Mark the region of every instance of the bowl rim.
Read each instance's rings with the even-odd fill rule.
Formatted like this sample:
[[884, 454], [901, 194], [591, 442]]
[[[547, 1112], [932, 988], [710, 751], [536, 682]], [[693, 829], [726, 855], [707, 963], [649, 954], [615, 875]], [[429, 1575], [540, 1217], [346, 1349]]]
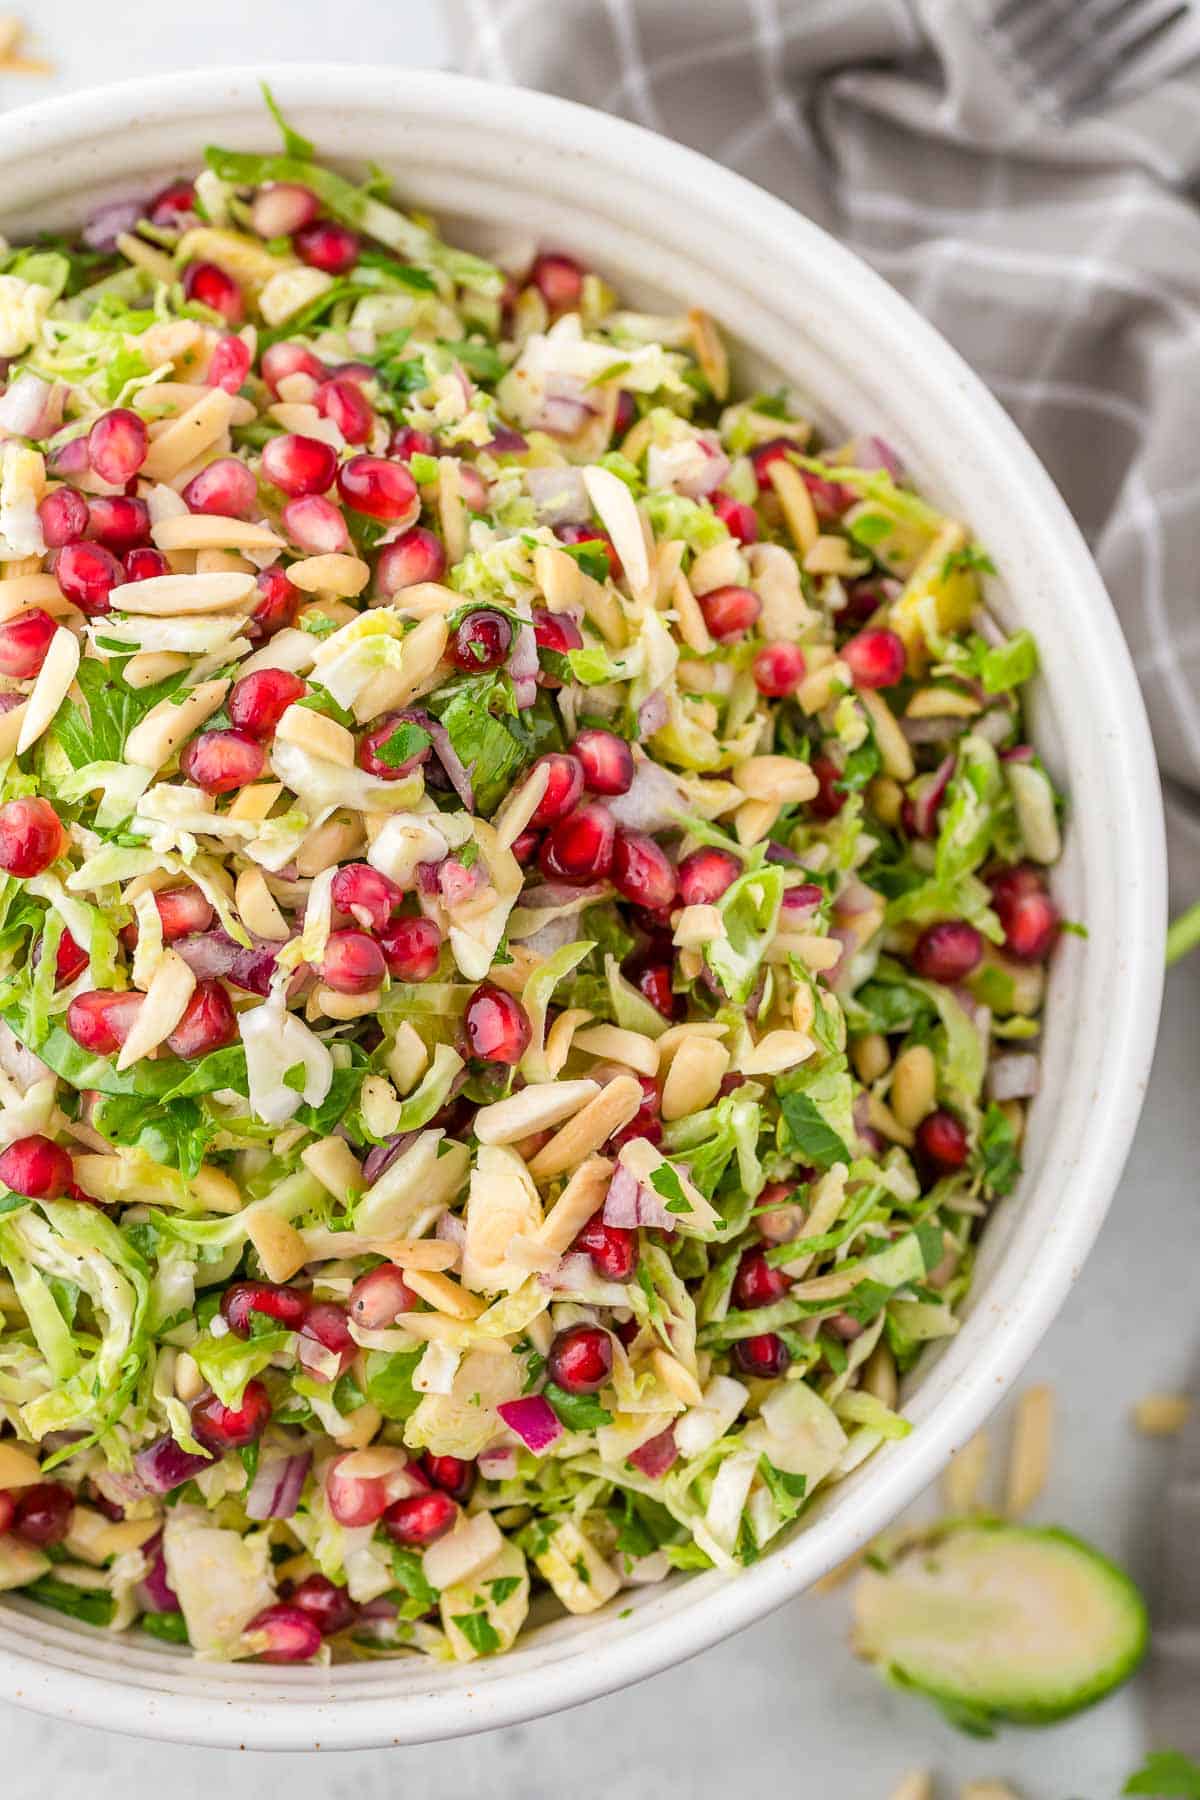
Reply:
[[[996, 1405], [1056, 1315], [1099, 1229], [1132, 1141], [1153, 1053], [1162, 985], [1166, 866], [1160, 791], [1149, 728], [1128, 651], [1084, 540], [1045, 470], [1000, 405], [949, 344], [887, 283], [821, 227], [744, 178], [645, 128], [563, 99], [444, 73], [356, 65], [324, 63], [206, 69], [146, 77], [53, 98], [0, 116], [0, 166], [116, 129], [141, 107], [169, 105], [203, 129], [244, 108], [265, 78], [288, 109], [328, 110], [353, 98], [396, 107], [398, 78], [407, 77], [401, 110], [423, 118], [466, 117], [491, 129], [518, 133], [535, 150], [570, 144], [578, 164], [598, 163], [610, 174], [653, 166], [656, 183], [697, 197], [757, 240], [772, 232], [820, 260], [823, 281], [870, 321], [869, 336], [901, 342], [919, 366], [915, 387], [944, 383], [943, 404], [970, 418], [1030, 514], [1053, 528], [1060, 579], [1105, 671], [1103, 698], [1115, 742], [1097, 747], [1127, 834], [1121, 850], [1137, 872], [1121, 927], [1125, 937], [1124, 992], [1115, 994], [1107, 1102], [1064, 1193], [1064, 1217], [1051, 1252], [1031, 1270], [1021, 1303], [999, 1326], [964, 1380], [890, 1457], [822, 1566], [849, 1556], [915, 1497]], [[36, 1711], [90, 1725], [169, 1740], [262, 1749], [345, 1748], [430, 1741], [508, 1725], [604, 1695], [696, 1654], [783, 1605], [822, 1572], [821, 1560], [792, 1560], [781, 1550], [693, 1604], [663, 1613], [596, 1648], [573, 1648], [551, 1665], [477, 1667], [474, 1683], [395, 1696], [350, 1697], [299, 1685], [290, 1699], [171, 1693], [167, 1657], [154, 1691], [94, 1671], [42, 1663], [33, 1655], [0, 1648], [0, 1693]]]

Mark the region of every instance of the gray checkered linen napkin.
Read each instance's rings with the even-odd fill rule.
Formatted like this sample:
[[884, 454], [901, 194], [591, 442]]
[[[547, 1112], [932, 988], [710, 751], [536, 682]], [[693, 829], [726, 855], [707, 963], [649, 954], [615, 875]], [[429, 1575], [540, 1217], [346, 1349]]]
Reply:
[[466, 72], [552, 91], [627, 117], [693, 146], [774, 191], [850, 245], [912, 301], [982, 375], [1043, 458], [1094, 549], [1137, 664], [1173, 809], [1172, 853], [1180, 903], [1200, 892], [1200, 354], [1200, 212], [1188, 191], [1200, 183], [1200, 67], [1065, 127], [1048, 121], [1023, 94], [962, 0], [450, 0], [458, 63]]

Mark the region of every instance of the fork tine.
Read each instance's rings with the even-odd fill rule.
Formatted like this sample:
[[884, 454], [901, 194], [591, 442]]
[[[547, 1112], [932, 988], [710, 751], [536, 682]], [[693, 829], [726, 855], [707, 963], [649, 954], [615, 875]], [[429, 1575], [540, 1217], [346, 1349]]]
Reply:
[[1055, 11], [1054, 0], [1003, 0], [990, 17], [989, 23], [992, 29], [998, 32], [1010, 34], [1014, 27], [1038, 12], [1048, 12], [1052, 18]]
[[1189, 14], [1189, 7], [1184, 0], [1165, 0], [1165, 10], [1158, 9], [1156, 18], [1143, 11], [1141, 18], [1126, 20], [1127, 28], [1118, 41], [1103, 45], [1104, 64], [1064, 90], [1060, 94], [1060, 106], [1076, 110], [1095, 103], [1108, 93], [1121, 78], [1129, 73], [1134, 61], [1144, 55]]
[[[1071, 17], [1062, 21], [1059, 39], [1049, 46], [1054, 53], [1039, 60], [1036, 67], [1037, 78], [1053, 83], [1064, 68], [1076, 60], [1089, 66], [1111, 54], [1110, 45], [1118, 48], [1122, 21], [1129, 23], [1155, 6], [1155, 0], [1096, 0], [1096, 4], [1076, 8]], [[1166, 0], [1173, 7], [1180, 0]], [[1035, 59], [1029, 56], [1032, 67]]]

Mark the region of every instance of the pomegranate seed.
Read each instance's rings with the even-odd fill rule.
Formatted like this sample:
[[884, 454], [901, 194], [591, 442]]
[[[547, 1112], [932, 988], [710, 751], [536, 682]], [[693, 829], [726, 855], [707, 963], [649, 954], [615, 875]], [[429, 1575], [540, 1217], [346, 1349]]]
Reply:
[[469, 673], [481, 672], [498, 667], [508, 655], [512, 640], [512, 627], [502, 614], [484, 609], [467, 614], [457, 628], [446, 653], [455, 666]]
[[386, 972], [386, 964], [383, 951], [373, 938], [358, 930], [344, 929], [330, 932], [321, 966], [322, 981], [336, 992], [354, 995], [365, 994], [379, 987]]
[[739, 1340], [733, 1346], [733, 1360], [741, 1372], [749, 1376], [766, 1379], [781, 1376], [790, 1364], [790, 1355], [781, 1339], [774, 1333], [765, 1333]]
[[742, 864], [734, 854], [715, 847], [704, 847], [692, 852], [680, 862], [677, 872], [679, 898], [684, 905], [711, 904], [721, 897], [742, 872]]
[[781, 642], [767, 645], [756, 653], [753, 662], [753, 675], [758, 691], [768, 697], [779, 698], [793, 694], [805, 675], [805, 657], [799, 646]]
[[188, 1060], [209, 1054], [232, 1043], [238, 1036], [236, 1013], [225, 989], [218, 980], [203, 980], [198, 982], [189, 1000], [179, 1023], [166, 1039], [167, 1048], [176, 1056]]
[[699, 598], [699, 605], [708, 629], [718, 641], [728, 641], [740, 636], [751, 629], [761, 613], [761, 600], [751, 589], [734, 585], [730, 585], [710, 591]]
[[541, 833], [532, 828], [527, 828], [520, 833], [511, 846], [512, 854], [520, 866], [525, 867], [532, 863], [536, 857], [541, 843]]
[[427, 1493], [413, 1495], [396, 1501], [387, 1508], [382, 1519], [383, 1528], [396, 1543], [410, 1547], [426, 1547], [448, 1533], [453, 1527], [459, 1515], [459, 1509], [450, 1495], [437, 1488]]
[[194, 187], [190, 180], [181, 179], [164, 188], [150, 203], [146, 216], [151, 223], [163, 229], [182, 229], [185, 223], [194, 216], [195, 200]]
[[262, 774], [266, 760], [262, 745], [244, 729], [218, 729], [202, 733], [188, 743], [180, 757], [180, 768], [185, 777], [210, 794], [218, 795], [231, 792], [255, 780]]
[[948, 984], [960, 982], [973, 971], [982, 957], [983, 941], [978, 931], [965, 921], [945, 921], [932, 925], [923, 931], [912, 951], [911, 960], [914, 971], [922, 978]]
[[867, 580], [847, 584], [847, 603], [838, 616], [838, 622], [843, 625], [862, 625], [868, 623], [886, 602], [886, 597], [877, 586]]
[[[331, 1302], [316, 1302], [309, 1306], [300, 1329], [299, 1359], [318, 1380], [335, 1379], [348, 1368], [358, 1350], [349, 1331], [347, 1315], [342, 1307]], [[331, 1375], [328, 1370], [325, 1357], [309, 1358], [304, 1340], [339, 1358], [339, 1368]]]
[[160, 578], [171, 573], [170, 566], [165, 555], [156, 549], [149, 547], [136, 547], [127, 553], [124, 559], [125, 581], [133, 582]]
[[203, 893], [197, 886], [190, 884], [182, 887], [156, 891], [154, 895], [155, 906], [160, 918], [164, 941], [169, 943], [192, 933], [206, 931], [211, 928], [215, 917], [214, 908]]
[[63, 486], [46, 495], [38, 505], [38, 515], [47, 549], [56, 549], [81, 540], [88, 529], [89, 511], [87, 500], [74, 488]]
[[287, 182], [272, 182], [258, 189], [251, 203], [250, 220], [254, 231], [261, 237], [268, 240], [290, 236], [316, 219], [320, 209], [316, 195], [304, 185]]
[[414, 527], [383, 548], [376, 563], [375, 582], [378, 593], [388, 598], [405, 588], [425, 582], [440, 582], [445, 574], [447, 563], [444, 547], [432, 531], [419, 527]]
[[906, 653], [902, 639], [891, 630], [878, 628], [864, 631], [849, 640], [842, 648], [840, 654], [849, 667], [856, 686], [871, 689], [886, 688], [894, 685], [905, 675]]
[[221, 457], [202, 470], [183, 488], [182, 497], [192, 513], [211, 514], [230, 518], [249, 519], [258, 509], [258, 493], [256, 480], [247, 466], [235, 457]]
[[307, 692], [307, 685], [301, 677], [284, 669], [262, 668], [237, 680], [226, 702], [233, 727], [260, 741], [268, 739], [274, 732], [284, 712]]
[[68, 930], [64, 929], [60, 937], [56, 951], [56, 987], [61, 988], [67, 986], [81, 975], [90, 962], [89, 954], [76, 941]]
[[351, 1528], [376, 1523], [387, 1509], [389, 1502], [386, 1480], [380, 1478], [361, 1478], [342, 1472], [340, 1465], [347, 1459], [341, 1455], [330, 1464], [325, 1475], [326, 1500], [332, 1517], [340, 1524]]
[[551, 311], [565, 311], [578, 305], [582, 296], [584, 269], [574, 258], [561, 253], [548, 252], [537, 256], [529, 272], [528, 283], [537, 288]]
[[782, 898], [783, 908], [791, 913], [803, 911], [810, 912], [819, 906], [824, 896], [822, 888], [815, 883], [802, 882], [793, 886], [785, 888]]
[[601, 802], [587, 802], [554, 825], [543, 844], [538, 864], [547, 877], [581, 883], [604, 878], [612, 868], [615, 842], [615, 822], [610, 811]]
[[584, 790], [584, 774], [582, 762], [573, 755], [561, 753], [550, 753], [535, 761], [532, 772], [540, 767], [547, 769], [547, 782], [545, 792], [531, 816], [530, 824], [534, 827], [543, 827], [561, 819], [578, 805]]
[[358, 455], [342, 464], [337, 472], [338, 490], [346, 505], [358, 512], [374, 519], [391, 524], [414, 518], [420, 506], [417, 487], [409, 471], [400, 463], [369, 455]]
[[769, 491], [771, 487], [769, 472], [771, 465], [778, 460], [788, 461], [800, 448], [794, 440], [780, 437], [768, 440], [757, 446], [750, 453], [750, 459], [760, 491]]
[[435, 1455], [427, 1452], [420, 1459], [420, 1467], [433, 1486], [445, 1493], [460, 1504], [465, 1504], [474, 1486], [477, 1472], [474, 1462], [451, 1455]]
[[360, 244], [359, 236], [349, 228], [331, 220], [315, 220], [302, 226], [292, 235], [293, 248], [302, 261], [331, 275], [341, 274], [352, 268], [358, 259]]
[[18, 1490], [15, 1497], [14, 1533], [25, 1541], [44, 1548], [58, 1544], [66, 1537], [75, 1497], [65, 1485], [53, 1482], [43, 1482]]
[[12, 800], [0, 807], [0, 871], [22, 879], [41, 874], [62, 854], [66, 844], [66, 834], [52, 806], [43, 798], [34, 796]]
[[341, 912], [351, 914], [364, 929], [380, 931], [386, 927], [403, 901], [403, 891], [390, 878], [366, 863], [353, 863], [341, 867], [332, 879], [331, 896], [334, 907]]
[[606, 1224], [601, 1211], [597, 1211], [575, 1238], [573, 1248], [588, 1253], [597, 1272], [602, 1278], [617, 1282], [626, 1282], [632, 1277], [637, 1261], [637, 1239], [634, 1230]]
[[637, 1076], [644, 1096], [635, 1116], [607, 1140], [607, 1147], [614, 1151], [636, 1138], [643, 1137], [656, 1145], [661, 1142], [663, 1133], [659, 1113], [661, 1098], [657, 1082], [651, 1077]]
[[260, 454], [263, 478], [284, 493], [292, 497], [324, 493], [332, 484], [337, 473], [337, 455], [331, 446], [321, 440], [298, 434], [290, 433], [268, 439]]
[[316, 391], [315, 402], [320, 415], [329, 418], [337, 427], [348, 444], [362, 444], [370, 439], [374, 423], [374, 411], [356, 383], [347, 380], [332, 378], [322, 382]]
[[809, 803], [810, 812], [819, 820], [830, 820], [840, 812], [845, 803], [846, 794], [838, 785], [842, 782], [843, 770], [826, 755], [817, 755], [812, 760], [810, 766], [819, 783], [818, 792]]
[[649, 961], [633, 967], [629, 975], [638, 991], [666, 1018], [674, 1020], [679, 1010], [679, 997], [674, 994], [672, 987], [672, 968], [668, 962]]
[[675, 899], [677, 886], [675, 870], [666, 854], [651, 836], [642, 832], [618, 830], [615, 837], [612, 859], [611, 878], [619, 893], [631, 902], [647, 908], [660, 909], [669, 907]]
[[221, 316], [231, 327], [243, 323], [245, 308], [240, 286], [221, 268], [213, 262], [200, 261], [188, 263], [183, 272], [182, 283], [185, 299], [204, 305]]
[[32, 1135], [14, 1140], [0, 1155], [0, 1181], [12, 1192], [33, 1199], [45, 1199], [63, 1195], [73, 1182], [73, 1169], [70, 1157], [66, 1151], [43, 1134]]
[[247, 629], [247, 635], [255, 642], [265, 641], [281, 629], [292, 624], [300, 603], [300, 594], [280, 567], [272, 567], [260, 572], [255, 583], [262, 597], [256, 605]]
[[220, 389], [235, 396], [240, 390], [250, 370], [252, 359], [250, 348], [240, 337], [229, 334], [219, 338], [210, 358], [206, 377], [207, 385]]
[[425, 745], [400, 764], [388, 763], [380, 753], [395, 735], [398, 726], [405, 722], [400, 714], [389, 714], [359, 741], [357, 755], [358, 764], [365, 771], [386, 781], [402, 779], [430, 758], [431, 746]]
[[604, 553], [610, 577], [617, 581], [623, 574], [623, 567], [609, 535], [599, 527], [586, 524], [563, 524], [555, 527], [555, 534], [562, 542], [570, 544], [591, 544]]
[[323, 1637], [333, 1635], [347, 1628], [357, 1618], [358, 1610], [346, 1587], [336, 1585], [321, 1573], [313, 1573], [305, 1578], [291, 1593], [288, 1602], [289, 1609], [297, 1609], [308, 1617]]
[[119, 557], [138, 545], [145, 545], [150, 536], [151, 524], [148, 506], [142, 500], [127, 496], [97, 496], [91, 500], [89, 508], [89, 535]]
[[1041, 875], [1027, 863], [1003, 871], [991, 880], [993, 905], [1005, 935], [1005, 946], [1011, 955], [1023, 961], [1038, 961], [1048, 955], [1057, 937], [1059, 926], [1059, 911], [1045, 888]]
[[16, 1511], [16, 1501], [14, 1495], [9, 1491], [0, 1489], [0, 1538], [10, 1530]]
[[54, 619], [41, 608], [33, 608], [0, 624], [0, 674], [17, 679], [30, 679], [40, 670], [57, 629]]
[[107, 548], [97, 543], [73, 542], [58, 550], [54, 563], [54, 573], [63, 595], [88, 616], [102, 615], [110, 610], [110, 596], [112, 588], [123, 583], [124, 573], [121, 565]]
[[382, 1263], [357, 1280], [350, 1291], [348, 1309], [350, 1319], [362, 1329], [375, 1330], [390, 1326], [401, 1314], [414, 1310], [418, 1298], [408, 1285], [401, 1270], [390, 1263]]
[[137, 993], [106, 990], [92, 990], [76, 995], [70, 1002], [66, 1017], [66, 1028], [71, 1037], [83, 1048], [101, 1055], [111, 1055], [120, 1049], [140, 1010], [143, 996]]
[[289, 501], [282, 511], [282, 523], [289, 539], [301, 549], [313, 555], [345, 552], [350, 546], [350, 536], [344, 517], [333, 503], [320, 495], [311, 495]]
[[716, 515], [726, 526], [731, 536], [738, 542], [745, 544], [754, 544], [759, 538], [759, 523], [754, 508], [719, 489], [711, 498], [711, 504]]
[[379, 940], [389, 974], [396, 980], [408, 983], [422, 982], [434, 974], [439, 962], [442, 940], [440, 930], [433, 920], [418, 916], [396, 920], [381, 931]]
[[606, 796], [616, 796], [628, 791], [634, 780], [634, 762], [630, 744], [614, 733], [601, 728], [588, 728], [578, 733], [572, 745], [572, 753], [582, 763], [586, 787], [593, 793]]
[[294, 375], [305, 375], [318, 384], [327, 377], [328, 369], [306, 346], [286, 341], [270, 345], [262, 355], [260, 368], [263, 379], [274, 396], [278, 399], [280, 383]]
[[91, 468], [101, 479], [115, 486], [123, 487], [132, 480], [146, 460], [149, 444], [145, 423], [138, 415], [126, 408], [116, 408], [100, 416], [92, 426], [88, 435], [88, 457]]
[[734, 1303], [740, 1310], [748, 1310], [771, 1304], [784, 1296], [792, 1284], [790, 1278], [767, 1262], [763, 1250], [750, 1250], [743, 1255], [735, 1275], [732, 1292]]
[[485, 982], [476, 988], [467, 1004], [464, 1022], [469, 1053], [478, 1059], [512, 1065], [519, 1062], [529, 1044], [531, 1033], [529, 1021], [521, 1004], [513, 997], [489, 982]]
[[222, 1296], [220, 1309], [223, 1318], [237, 1337], [248, 1338], [251, 1334], [251, 1314], [256, 1313], [272, 1319], [287, 1329], [296, 1330], [302, 1324], [309, 1305], [308, 1296], [288, 1286], [249, 1281], [232, 1284]]
[[436, 443], [432, 435], [423, 430], [409, 426], [399, 426], [393, 433], [388, 446], [389, 455], [408, 462], [414, 455], [435, 456], [437, 452]]
[[321, 1630], [315, 1619], [305, 1610], [291, 1604], [277, 1603], [265, 1609], [250, 1620], [245, 1629], [246, 1638], [265, 1640], [265, 1647], [255, 1653], [261, 1662], [276, 1665], [288, 1665], [309, 1661], [321, 1646]]
[[951, 1172], [961, 1167], [967, 1159], [969, 1146], [966, 1130], [954, 1115], [940, 1108], [926, 1117], [917, 1128], [916, 1145], [918, 1152], [935, 1170]]
[[613, 1357], [611, 1339], [608, 1333], [598, 1326], [579, 1324], [559, 1332], [552, 1342], [547, 1359], [547, 1370], [551, 1379], [568, 1394], [593, 1393], [603, 1386], [611, 1374]]
[[271, 1407], [266, 1388], [260, 1380], [254, 1379], [246, 1384], [239, 1407], [227, 1407], [211, 1392], [201, 1396], [190, 1408], [190, 1417], [193, 1434], [205, 1448], [218, 1455], [227, 1449], [241, 1448], [257, 1440], [262, 1434], [271, 1416]]

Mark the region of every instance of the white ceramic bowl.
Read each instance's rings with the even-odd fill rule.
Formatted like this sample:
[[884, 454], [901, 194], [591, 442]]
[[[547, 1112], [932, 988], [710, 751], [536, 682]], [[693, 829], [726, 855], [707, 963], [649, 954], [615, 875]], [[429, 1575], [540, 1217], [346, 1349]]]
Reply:
[[[1052, 484], [1005, 414], [950, 348], [874, 274], [819, 229], [735, 175], [631, 125], [543, 96], [420, 71], [289, 66], [269, 73], [285, 113], [329, 158], [382, 163], [405, 196], [478, 245], [524, 236], [580, 253], [635, 296], [702, 304], [742, 346], [742, 373], [782, 372], [812, 397], [817, 413], [847, 429], [877, 429], [896, 444], [923, 490], [971, 523], [1000, 570], [993, 603], [1005, 625], [1036, 631], [1044, 673], [1034, 721], [1038, 745], [1069, 795], [1071, 822], [1057, 885], [1068, 915], [1087, 919], [1089, 939], [1065, 938], [1051, 978], [1041, 1094], [1033, 1110], [1021, 1190], [990, 1222], [963, 1331], [916, 1374], [906, 1409], [916, 1428], [827, 1495], [806, 1524], [735, 1581], [708, 1574], [626, 1596], [632, 1609], [543, 1626], [500, 1660], [448, 1667], [415, 1658], [320, 1670], [204, 1665], [136, 1635], [111, 1639], [12, 1599], [0, 1609], [0, 1694], [46, 1713], [132, 1733], [217, 1745], [288, 1749], [415, 1743], [525, 1720], [615, 1689], [701, 1651], [797, 1594], [894, 1517], [930, 1480], [998, 1402], [1060, 1307], [1100, 1226], [1131, 1142], [1152, 1054], [1161, 988], [1165, 868], [1159, 790], [1146, 717], [1113, 612], [1079, 534]], [[159, 178], [195, 167], [206, 141], [265, 151], [278, 143], [251, 71], [206, 71], [83, 93], [0, 118], [0, 228], [10, 235], [82, 219], [98, 199], [149, 190]]]

